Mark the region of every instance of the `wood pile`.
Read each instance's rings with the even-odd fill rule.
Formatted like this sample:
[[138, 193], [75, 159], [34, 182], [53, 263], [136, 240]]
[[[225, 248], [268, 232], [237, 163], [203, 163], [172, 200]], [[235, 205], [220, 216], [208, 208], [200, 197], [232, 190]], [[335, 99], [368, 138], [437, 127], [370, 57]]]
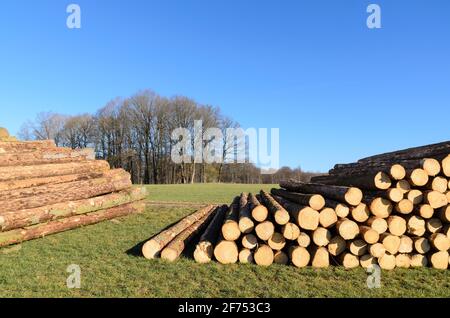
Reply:
[[141, 211], [143, 207], [142, 201], [146, 195], [145, 188], [132, 188], [130, 175], [122, 169], [111, 170], [109, 164], [105, 161], [95, 160], [93, 149], [78, 150], [56, 147], [55, 142], [46, 140], [27, 142], [19, 141], [9, 135], [8, 131], [0, 127], [0, 247], [10, 245], [118, 217]]
[[305, 183], [289, 180], [280, 183], [281, 189], [272, 189], [270, 193], [262, 191], [258, 195], [243, 193], [234, 199], [231, 205], [218, 208], [209, 206], [188, 217], [173, 227], [158, 235], [144, 246], [144, 255], [149, 258], [156, 257], [164, 247], [171, 249], [161, 254], [163, 258], [175, 260], [188, 242], [195, 243], [193, 234], [204, 232], [196, 246], [194, 257], [197, 262], [206, 263], [214, 259], [223, 264], [242, 263], [255, 263], [261, 266], [269, 266], [274, 263], [283, 264], [292, 264], [297, 267], [312, 266], [318, 268], [325, 268], [331, 265], [338, 265], [349, 269], [359, 267], [367, 268], [375, 264], [386, 270], [397, 268], [424, 267], [428, 266], [438, 269], [447, 269], [450, 261], [450, 142], [392, 152], [362, 159], [355, 163], [337, 165], [326, 175], [313, 178], [310, 183]]

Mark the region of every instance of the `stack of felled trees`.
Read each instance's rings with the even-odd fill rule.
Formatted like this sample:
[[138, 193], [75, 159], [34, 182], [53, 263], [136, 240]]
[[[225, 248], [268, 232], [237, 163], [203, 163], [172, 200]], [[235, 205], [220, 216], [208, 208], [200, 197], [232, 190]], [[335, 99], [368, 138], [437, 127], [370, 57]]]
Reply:
[[10, 245], [79, 227], [130, 214], [142, 210], [143, 206], [142, 202], [146, 194], [144, 188], [132, 188], [130, 175], [122, 169], [111, 170], [109, 164], [105, 161], [95, 160], [93, 149], [77, 150], [57, 147], [53, 141], [37, 141], [23, 142], [11, 137], [5, 129], [0, 129], [0, 246]]

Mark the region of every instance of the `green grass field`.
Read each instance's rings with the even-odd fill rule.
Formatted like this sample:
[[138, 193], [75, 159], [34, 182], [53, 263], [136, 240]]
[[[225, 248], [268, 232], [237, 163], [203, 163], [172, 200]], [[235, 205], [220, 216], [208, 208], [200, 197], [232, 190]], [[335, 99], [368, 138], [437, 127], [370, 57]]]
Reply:
[[[366, 285], [367, 274], [362, 268], [349, 271], [339, 268], [320, 270], [310, 268], [298, 269], [294, 267], [274, 265], [269, 268], [263, 268], [251, 265], [238, 265], [224, 266], [213, 262], [206, 265], [198, 265], [190, 258], [189, 253], [176, 263], [170, 263], [160, 260], [149, 261], [140, 256], [139, 245], [157, 232], [195, 210], [195, 206], [164, 206], [161, 201], [174, 202], [229, 203], [233, 197], [243, 191], [258, 191], [262, 186], [254, 185], [179, 185], [175, 186], [149, 186], [149, 201], [159, 202], [149, 205], [145, 213], [61, 233], [0, 250], [0, 297], [450, 297], [450, 271], [439, 271], [430, 269], [400, 270], [382, 273], [380, 289], [369, 289]], [[81, 289], [67, 289], [66, 280], [70, 274], [66, 270], [70, 264], [78, 264], [81, 269]]]

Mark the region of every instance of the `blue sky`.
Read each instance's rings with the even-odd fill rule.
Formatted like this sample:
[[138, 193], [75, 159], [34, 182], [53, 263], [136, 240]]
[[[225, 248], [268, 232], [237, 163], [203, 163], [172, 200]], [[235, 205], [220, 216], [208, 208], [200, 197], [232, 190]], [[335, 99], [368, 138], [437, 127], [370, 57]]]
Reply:
[[[33, 119], [38, 112], [51, 111], [72, 114], [95, 111], [116, 96], [127, 97], [142, 89], [150, 88], [165, 96], [181, 94], [191, 97], [202, 103], [215, 105], [246, 127], [280, 127], [280, 159], [282, 165], [299, 166], [308, 170], [325, 171], [338, 162], [349, 162], [371, 154], [450, 139], [448, 125], [450, 114], [450, 2], [445, 0], [422, 1], [418, 0], [373, 1], [347, 0], [311, 1], [239, 0], [165, 0], [157, 1], [79, 0], [1, 0], [0, 8], [0, 124], [15, 133], [26, 119]], [[66, 26], [66, 6], [71, 3], [79, 4], [82, 11], [82, 30], [69, 30]], [[371, 3], [380, 4], [382, 11], [382, 29], [372, 31], [366, 27], [366, 8]]]

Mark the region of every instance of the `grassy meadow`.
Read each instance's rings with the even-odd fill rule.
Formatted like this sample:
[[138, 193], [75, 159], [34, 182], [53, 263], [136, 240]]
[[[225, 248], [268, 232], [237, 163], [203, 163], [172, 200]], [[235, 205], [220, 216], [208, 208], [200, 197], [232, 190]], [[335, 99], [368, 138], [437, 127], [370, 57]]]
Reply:
[[[196, 209], [193, 203], [230, 203], [233, 197], [243, 191], [256, 192], [262, 187], [267, 189], [271, 186], [249, 185], [183, 185], [149, 186], [149, 205], [144, 213], [101, 223], [27, 242], [0, 250], [0, 297], [450, 297], [450, 271], [440, 271], [429, 269], [396, 270], [382, 273], [381, 281], [382, 285], [380, 289], [369, 289], [366, 284], [367, 274], [363, 269], [349, 270], [334, 267], [322, 270], [275, 265], [265, 268], [252, 265], [221, 265], [215, 262], [205, 265], [196, 264], [192, 259], [189, 251], [177, 263], [170, 263], [160, 260], [149, 261], [140, 256], [140, 246], [142, 242]], [[81, 289], [68, 289], [65, 282], [69, 275], [67, 268], [71, 263], [81, 267]]]

